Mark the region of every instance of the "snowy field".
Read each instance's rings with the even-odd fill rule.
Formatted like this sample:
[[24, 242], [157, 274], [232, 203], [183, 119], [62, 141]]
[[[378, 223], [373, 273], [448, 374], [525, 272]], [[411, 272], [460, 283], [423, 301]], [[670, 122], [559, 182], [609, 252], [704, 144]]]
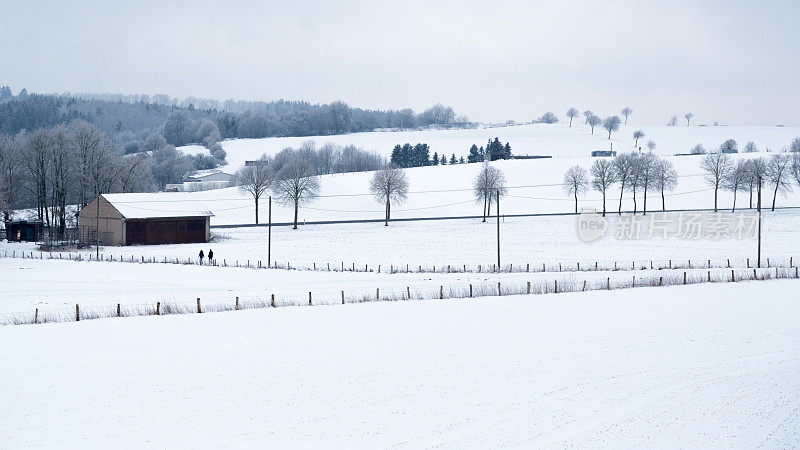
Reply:
[[[129, 263], [0, 258], [0, 270], [12, 278], [0, 288], [0, 325], [32, 322], [36, 308], [39, 314], [37, 321], [45, 322], [75, 319], [75, 305], [79, 304], [84, 317], [108, 317], [116, 315], [116, 305], [120, 304], [123, 315], [140, 315], [155, 308], [156, 302], [194, 312], [198, 297], [207, 312], [226, 307], [231, 310], [238, 296], [242, 308], [264, 307], [275, 294], [276, 306], [300, 306], [308, 304], [308, 292], [312, 293], [313, 305], [340, 304], [343, 291], [347, 302], [389, 298], [397, 300], [423, 300], [438, 299], [440, 294], [446, 297], [467, 297], [470, 284], [474, 287], [476, 295], [497, 295], [497, 282], [507, 295], [526, 293], [527, 281], [532, 283], [532, 293], [554, 291], [554, 283], [558, 283], [562, 290], [581, 289], [585, 280], [589, 290], [610, 287], [630, 287], [635, 278], [639, 284], [662, 277], [679, 284], [685, 270], [692, 279], [707, 279], [708, 273], [704, 263], [695, 262], [695, 269], [654, 269], [626, 266], [618, 271], [592, 270], [576, 271], [574, 266], [563, 271], [533, 272], [495, 273], [416, 273], [298, 271], [294, 270], [199, 266], [179, 264]], [[709, 270], [714, 281], [729, 281], [731, 272], [724, 267]], [[753, 274], [750, 269], [736, 268], [737, 280]], [[785, 268], [788, 262], [780, 269], [783, 276], [794, 277], [794, 270]], [[764, 268], [761, 273], [774, 274], [774, 270]]]
[[[392, 206], [392, 218], [481, 216], [483, 204], [476, 202], [473, 192], [473, 181], [481, 167], [479, 163], [451, 166], [433, 166], [407, 169], [409, 192], [406, 202]], [[493, 164], [504, 172], [507, 181], [508, 193], [501, 201], [502, 214], [569, 213], [575, 210], [574, 201], [562, 191], [563, 174], [576, 163], [588, 170], [597, 158], [583, 157], [554, 159], [497, 161]], [[235, 188], [191, 193], [125, 194], [121, 205], [137, 214], [159, 216], [167, 214], [195, 214], [199, 211], [211, 211], [211, 225], [251, 224], [255, 222], [253, 198]], [[382, 219], [385, 213], [384, 205], [376, 201], [368, 189], [372, 172], [320, 176], [320, 197], [299, 209], [299, 221], [322, 221]], [[700, 165], [702, 156], [670, 157], [680, 176], [676, 190], [665, 194], [666, 209], [705, 209], [714, 207], [713, 189], [704, 182]], [[597, 191], [590, 191], [579, 196], [579, 208], [602, 209], [602, 197]], [[273, 202], [273, 222], [288, 223], [292, 221], [293, 208]], [[777, 206], [800, 206], [800, 189], [785, 196], [778, 195]], [[660, 210], [662, 205], [660, 193], [649, 190], [647, 205], [649, 211]], [[607, 210], [618, 211], [619, 185], [610, 190], [607, 200]], [[719, 194], [720, 209], [731, 209], [733, 195], [722, 190]], [[260, 223], [267, 222], [268, 197], [262, 197], [260, 204]], [[632, 191], [625, 189], [622, 210], [633, 210]], [[750, 206], [748, 190], [738, 193], [737, 206], [741, 208]], [[771, 206], [772, 192], [765, 186], [763, 198], [764, 205]], [[643, 206], [642, 192], [637, 192], [638, 210]], [[733, 160], [754, 156], [749, 154], [733, 155]]]
[[193, 315], [98, 320], [75, 323], [0, 327], [4, 366], [0, 378], [0, 448], [237, 447], [262, 446], [448, 448], [482, 447], [719, 448], [788, 448], [800, 445], [797, 411], [800, 407], [800, 343], [797, 281], [785, 280], [587, 293], [418, 302], [376, 303], [310, 308], [287, 308]]
[[[571, 129], [565, 124], [548, 125], [540, 124], [495, 128], [401, 132], [373, 132], [321, 137], [248, 139], [226, 141], [222, 143], [228, 154], [228, 171], [235, 171], [247, 160], [257, 159], [262, 154], [274, 154], [288, 146], [296, 147], [306, 140], [358, 145], [389, 156], [395, 144], [424, 142], [431, 145], [431, 153], [465, 155], [472, 144], [485, 145], [487, 139], [497, 136], [511, 143], [514, 155], [551, 155], [553, 159], [500, 161], [493, 163], [504, 172], [509, 190], [501, 205], [504, 212], [510, 214], [572, 212], [575, 204], [562, 191], [563, 175], [571, 166], [579, 165], [588, 170], [597, 158], [590, 157], [591, 151], [608, 149], [611, 142], [621, 152], [634, 150], [631, 134], [640, 127], [646, 134], [641, 146], [651, 139], [657, 143], [655, 153], [667, 157], [674, 165], [680, 177], [676, 189], [666, 195], [666, 208], [674, 209], [713, 208], [713, 190], [704, 182], [700, 165], [702, 156], [673, 156], [678, 153], [686, 153], [699, 142], [708, 150], [716, 150], [725, 139], [734, 138], [742, 149], [749, 140], [757, 144], [760, 153], [731, 155], [734, 161], [742, 158], [767, 157], [786, 148], [795, 137], [800, 136], [800, 128], [736, 126], [704, 127], [680, 127], [623, 125], [610, 142], [599, 129], [592, 136], [583, 123], [575, 123]], [[406, 169], [410, 190], [406, 203], [392, 207], [393, 218], [403, 218], [480, 215], [482, 206], [474, 202], [472, 184], [481, 164], [452, 165]], [[371, 172], [321, 176], [321, 197], [300, 210], [300, 221], [381, 219], [384, 211], [383, 205], [375, 200], [368, 189]], [[254, 209], [251, 199], [236, 188], [197, 193], [165, 193], [150, 201], [132, 196], [130, 206], [145, 211], [179, 210], [195, 211], [199, 208], [213, 212], [212, 225], [254, 223]], [[580, 196], [579, 207], [602, 208], [601, 194], [591, 191]], [[289, 222], [294, 211], [284, 206], [274, 205], [273, 218], [274, 222]], [[777, 205], [800, 205], [797, 193], [778, 198]], [[661, 208], [660, 193], [649, 191], [648, 209]], [[616, 210], [619, 195], [618, 186], [614, 186], [609, 194], [608, 209]], [[720, 192], [721, 208], [730, 208], [733, 196], [728, 192]], [[739, 193], [738, 206], [750, 204], [747, 191]], [[631, 192], [625, 192], [623, 209], [632, 210]], [[261, 222], [266, 220], [267, 198], [261, 201]], [[771, 192], [765, 188], [765, 204], [771, 204]], [[184, 148], [190, 153], [199, 151], [196, 147]], [[639, 191], [639, 209], [643, 200]]]
[[[671, 155], [687, 152], [699, 142], [707, 149], [716, 149], [726, 139], [735, 139], [742, 148], [748, 141], [752, 141], [763, 151], [769, 149], [774, 152], [788, 146], [792, 139], [800, 135], [799, 127], [718, 126], [699, 127], [638, 125], [634, 116], [629, 124], [620, 126], [620, 130], [612, 134], [612, 140], [607, 139], [607, 132], [599, 127], [595, 128], [594, 135], [590, 134], [590, 128], [577, 119], [571, 128], [566, 124], [534, 124], [504, 127], [451, 130], [400, 131], [396, 132], [368, 132], [329, 136], [295, 137], [227, 140], [221, 143], [226, 152], [230, 170], [235, 170], [247, 160], [257, 160], [262, 154], [273, 155], [288, 147], [298, 148], [305, 141], [313, 141], [319, 146], [328, 142], [339, 145], [355, 145], [389, 157], [395, 145], [407, 143], [427, 143], [434, 153], [466, 157], [472, 144], [485, 147], [488, 140], [497, 137], [502, 141], [511, 143], [513, 153], [519, 155], [547, 155], [555, 157], [573, 157], [588, 156], [592, 150], [608, 150], [612, 141], [616, 151], [631, 151], [634, 147], [633, 132], [640, 129], [645, 133], [645, 139], [639, 141], [639, 145], [646, 149], [646, 142], [651, 139], [657, 143], [656, 154]], [[197, 146], [188, 146], [180, 148], [189, 154], [208, 153], [207, 149]]]
[[[305, 225], [294, 231], [289, 227], [274, 227], [272, 231], [272, 260], [282, 265], [288, 263], [293, 267], [341, 267], [341, 263], [350, 266], [354, 263], [360, 268], [367, 264], [374, 271], [379, 263], [385, 271], [391, 266], [472, 266], [496, 264], [496, 219], [491, 217], [487, 223], [474, 219], [410, 222], [396, 222], [385, 228], [381, 223], [321, 225]], [[596, 263], [607, 266], [647, 260], [700, 261], [730, 259], [732, 265], [745, 266], [747, 257], [754, 261], [757, 251], [757, 242], [750, 233], [739, 238], [735, 234], [723, 239], [693, 239], [677, 235], [681, 214], [671, 213], [665, 216], [671, 224], [667, 240], [657, 233], [648, 238], [652, 219], [661, 220], [663, 216], [659, 213], [639, 217], [641, 230], [640, 239], [618, 238], [617, 234], [631, 215], [609, 215], [608, 235], [593, 242], [585, 242], [578, 236], [578, 216], [548, 216], [504, 219], [501, 223], [502, 265], [513, 264], [518, 267], [529, 263], [534, 266], [559, 264], [575, 266], [579, 262], [586, 266]], [[267, 229], [263, 227], [213, 229], [214, 241], [207, 244], [187, 244], [119, 247], [103, 247], [104, 258], [165, 258], [196, 259], [200, 250], [213, 249], [218, 262], [230, 265], [262, 262], [266, 266]], [[798, 233], [800, 210], [780, 210], [775, 212], [763, 211], [763, 255], [785, 264], [790, 257], [800, 258], [800, 239]], [[718, 216], [709, 213], [699, 216], [709, 221], [716, 217], [733, 218], [734, 232], [739, 218], [746, 218], [745, 225], [751, 226], [752, 211], [745, 211], [732, 216], [727, 211]], [[33, 244], [16, 243], [0, 243], [0, 252], [38, 252]], [[82, 250], [85, 259], [94, 249]], [[692, 216], [684, 213], [685, 220]], [[704, 230], [701, 236], [709, 237]]]

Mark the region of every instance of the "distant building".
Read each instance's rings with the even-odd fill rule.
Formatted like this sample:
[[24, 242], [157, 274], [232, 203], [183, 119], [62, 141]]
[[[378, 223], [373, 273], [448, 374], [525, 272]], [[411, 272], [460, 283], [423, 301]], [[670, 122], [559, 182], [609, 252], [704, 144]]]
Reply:
[[615, 157], [617, 154], [617, 152], [612, 150], [596, 150], [591, 152], [591, 156], [594, 157]]
[[[185, 209], [187, 206], [171, 200], [172, 195], [163, 194], [105, 194], [98, 197], [78, 213], [78, 221], [80, 241], [85, 244], [94, 244], [98, 238], [102, 245], [162, 244], [208, 242], [210, 238], [210, 212]], [[196, 204], [191, 204], [187, 208], [196, 208]]]
[[41, 240], [43, 233], [43, 226], [42, 222], [36, 221], [27, 221], [21, 220], [19, 221], [8, 221], [4, 223], [6, 235], [6, 239], [11, 242], [35, 242]]
[[226, 188], [235, 185], [235, 177], [218, 169], [209, 169], [211, 170], [198, 171], [186, 176], [182, 183], [168, 184], [164, 187], [166, 192], [194, 192]]

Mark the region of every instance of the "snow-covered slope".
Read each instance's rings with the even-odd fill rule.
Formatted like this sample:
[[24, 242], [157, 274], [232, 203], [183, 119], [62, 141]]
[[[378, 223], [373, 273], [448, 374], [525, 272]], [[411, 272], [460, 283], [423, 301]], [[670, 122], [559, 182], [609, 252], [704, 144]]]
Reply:
[[[481, 164], [464, 164], [451, 166], [434, 166], [406, 169], [411, 190], [404, 204], [392, 206], [392, 218], [445, 217], [481, 215], [482, 205], [475, 202], [472, 190], [473, 179], [480, 169]], [[574, 203], [562, 190], [563, 175], [572, 165], [580, 165], [588, 170], [596, 158], [584, 157], [532, 160], [518, 160], [498, 161], [493, 163], [504, 172], [509, 190], [501, 205], [503, 214], [565, 213], [574, 211]], [[119, 202], [125, 202], [128, 209], [142, 213], [167, 215], [172, 212], [190, 214], [200, 211], [210, 211], [214, 215], [211, 220], [212, 225], [222, 225], [254, 223], [253, 198], [235, 188], [217, 190], [188, 193], [132, 194], [127, 201], [124, 194], [115, 198]], [[321, 196], [313, 202], [300, 208], [299, 221], [323, 221], [381, 219], [385, 208], [369, 193], [370, 172], [321, 176]], [[701, 156], [667, 157], [673, 162], [680, 176], [676, 191], [666, 194], [666, 208], [671, 209], [713, 208], [713, 189], [704, 182], [700, 166]], [[594, 190], [580, 196], [579, 208], [590, 207], [600, 209], [602, 205], [600, 194]], [[273, 222], [291, 222], [293, 215], [291, 208], [273, 203]], [[661, 193], [649, 191], [648, 210], [661, 209]], [[618, 187], [613, 187], [607, 201], [609, 210], [617, 210], [619, 198]], [[800, 205], [800, 196], [795, 193], [785, 198], [779, 196], [777, 205]], [[260, 203], [260, 223], [266, 222], [268, 198], [263, 196]], [[728, 209], [732, 202], [732, 194], [720, 192], [720, 206]], [[749, 197], [747, 192], [739, 192], [738, 207], [748, 206]], [[623, 209], [632, 209], [631, 192], [625, 191]], [[734, 159], [757, 156], [768, 157], [766, 153], [733, 155]], [[771, 202], [770, 192], [765, 192], [765, 205]], [[640, 191], [638, 208], [643, 207]]]
[[795, 448], [800, 440], [797, 417], [800, 363], [800, 310], [797, 306], [798, 281], [787, 280], [568, 294], [415, 302], [376, 303], [86, 321], [77, 323], [0, 327], [4, 363], [0, 375], [0, 448], [236, 447], [445, 448], [489, 447], [710, 448]]
[[[329, 142], [341, 145], [353, 144], [389, 157], [394, 145], [406, 143], [428, 143], [432, 152], [448, 155], [466, 156], [471, 145], [485, 146], [488, 140], [497, 137], [502, 141], [511, 143], [513, 153], [519, 155], [547, 155], [558, 157], [588, 156], [592, 150], [608, 150], [612, 141], [615, 150], [629, 151], [634, 148], [633, 132], [640, 129], [645, 132], [645, 137], [639, 140], [639, 145], [646, 149], [646, 142], [651, 139], [657, 143], [656, 153], [667, 155], [687, 152], [699, 142], [707, 149], [716, 149], [725, 139], [735, 139], [742, 148], [749, 141], [753, 141], [763, 152], [768, 148], [776, 152], [789, 145], [792, 139], [800, 135], [800, 128], [792, 127], [722, 126], [713, 127], [683, 126], [674, 127], [638, 125], [633, 118], [631, 123], [621, 126], [619, 131], [612, 134], [612, 139], [608, 140], [606, 131], [597, 126], [592, 136], [587, 125], [577, 122], [570, 128], [567, 124], [537, 124], [492, 128], [387, 132], [370, 132], [328, 136], [296, 137], [228, 140], [221, 143], [227, 153], [228, 171], [236, 170], [247, 160], [255, 160], [263, 154], [272, 155], [287, 147], [296, 148], [306, 141], [314, 141], [319, 145]], [[198, 146], [187, 146], [182, 149], [191, 155], [208, 151]]]

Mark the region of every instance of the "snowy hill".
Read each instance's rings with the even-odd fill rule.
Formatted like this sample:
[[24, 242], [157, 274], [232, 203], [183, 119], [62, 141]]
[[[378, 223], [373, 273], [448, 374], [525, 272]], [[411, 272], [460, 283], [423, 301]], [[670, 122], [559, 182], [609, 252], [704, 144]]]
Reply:
[[[571, 128], [566, 124], [534, 124], [504, 127], [449, 130], [436, 130], [359, 133], [329, 136], [295, 137], [227, 140], [221, 143], [227, 154], [228, 165], [226, 170], [234, 171], [247, 160], [255, 160], [263, 154], [272, 155], [287, 147], [297, 147], [309, 140], [321, 145], [327, 142], [342, 145], [352, 144], [388, 157], [395, 145], [406, 143], [428, 143], [432, 152], [448, 155], [466, 156], [471, 145], [485, 146], [488, 140], [498, 136], [501, 141], [510, 143], [513, 153], [517, 155], [549, 155], [555, 157], [588, 156], [592, 150], [608, 150], [612, 142], [615, 150], [629, 151], [634, 148], [633, 132], [640, 129], [645, 133], [644, 139], [638, 142], [644, 149], [647, 141], [652, 140], [657, 143], [656, 153], [666, 155], [689, 152], [692, 147], [699, 143], [708, 149], [716, 149], [726, 139], [735, 139], [742, 148], [749, 141], [753, 141], [763, 152], [767, 149], [778, 151], [788, 146], [792, 139], [800, 135], [799, 127], [718, 126], [714, 127], [680, 126], [675, 127], [640, 125], [633, 123], [621, 126], [619, 131], [612, 134], [612, 140], [607, 139], [607, 132], [598, 126], [592, 135], [588, 126], [575, 122]], [[181, 147], [184, 152], [192, 154], [207, 153], [208, 149], [198, 146]]]

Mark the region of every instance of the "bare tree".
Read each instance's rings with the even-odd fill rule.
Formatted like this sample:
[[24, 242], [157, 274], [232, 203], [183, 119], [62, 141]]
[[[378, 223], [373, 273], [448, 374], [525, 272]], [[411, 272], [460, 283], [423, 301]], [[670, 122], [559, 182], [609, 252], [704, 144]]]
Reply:
[[783, 153], [772, 155], [767, 165], [766, 178], [768, 183], [774, 186], [774, 192], [772, 206], [771, 210], [774, 211], [778, 193], [784, 194], [791, 192], [792, 188], [789, 177], [790, 173], [792, 160], [789, 154]]
[[733, 139], [729, 139], [725, 141], [720, 145], [719, 150], [725, 153], [737, 153], [738, 151], [738, 146], [737, 142]]
[[790, 145], [789, 151], [793, 153], [800, 153], [800, 137], [795, 137], [792, 141]]
[[612, 160], [605, 159], [595, 160], [590, 170], [592, 178], [591, 184], [593, 189], [601, 193], [603, 200], [603, 209], [602, 214], [605, 218], [606, 210], [606, 198], [608, 189], [617, 181], [617, 174]]
[[576, 108], [572, 107], [571, 108], [570, 107], [566, 113], [566, 114], [569, 119], [569, 127], [571, 127], [572, 122], [573, 118], [578, 116], [579, 114], [578, 110]]
[[621, 110], [621, 116], [622, 114], [625, 118], [625, 124], [627, 124], [627, 121], [629, 117], [633, 112], [633, 111], [630, 107], [626, 107]]
[[689, 112], [685, 114], [684, 117], [687, 121], [687, 128], [690, 124], [690, 120], [694, 117], [694, 114], [690, 112]]
[[620, 193], [618, 214], [621, 215], [622, 209], [623, 194], [626, 186], [630, 181], [633, 175], [635, 162], [634, 160], [635, 156], [631, 154], [619, 154], [613, 159], [614, 168], [617, 179], [620, 183]]
[[608, 139], [612, 138], [611, 137], [611, 133], [618, 130], [621, 122], [619, 116], [611, 116], [604, 119], [602, 125], [604, 129], [608, 131]]
[[17, 151], [18, 147], [14, 140], [10, 137], [0, 135], [0, 210], [3, 214], [3, 221], [9, 221], [11, 212], [17, 207], [17, 196], [21, 180], [21, 169]]
[[255, 224], [259, 224], [259, 202], [264, 193], [270, 188], [274, 180], [274, 174], [271, 165], [271, 160], [264, 154], [260, 159], [242, 167], [235, 174], [235, 179], [240, 191], [249, 194], [253, 197], [255, 206]]
[[656, 156], [651, 153], [641, 155], [638, 159], [638, 162], [636, 166], [638, 174], [637, 183], [643, 190], [643, 215], [646, 215], [647, 209], [647, 195], [649, 188], [657, 186], [657, 168], [659, 160]]
[[750, 141], [745, 145], [744, 149], [744, 153], [753, 153], [758, 152], [758, 148], [754, 142]]
[[74, 149], [75, 166], [77, 170], [78, 186], [77, 198], [81, 208], [86, 206], [94, 198], [100, 194], [109, 192], [110, 181], [108, 176], [110, 172], [108, 169], [111, 163], [112, 157], [111, 153], [112, 147], [103, 134], [93, 125], [85, 121], [76, 121], [71, 126], [71, 132]]
[[320, 188], [319, 180], [315, 175], [312, 167], [305, 161], [296, 159], [283, 166], [278, 173], [276, 179], [272, 185], [272, 191], [276, 195], [278, 202], [294, 207], [294, 216], [293, 229], [297, 229], [299, 207], [312, 201], [318, 196]]
[[564, 177], [562, 186], [565, 194], [574, 196], [575, 206], [575, 213], [578, 213], [578, 195], [586, 192], [588, 188], [588, 178], [587, 171], [577, 164], [567, 171]]
[[677, 116], [672, 116], [669, 121], [668, 120], [667, 126], [676, 126], [677, 124], [677, 120], [678, 120]]
[[506, 183], [504, 174], [498, 169], [492, 166], [488, 162], [484, 162], [480, 171], [473, 182], [473, 188], [475, 199], [477, 203], [483, 202], [483, 222], [487, 221], [485, 217], [489, 214], [493, 198], [499, 193], [500, 196], [504, 196], [506, 192], [505, 182]]
[[750, 196], [749, 208], [753, 209], [753, 190], [758, 187], [760, 179], [763, 184], [763, 181], [766, 177], [768, 166], [767, 161], [763, 158], [755, 158], [750, 160], [749, 161], [749, 174], [748, 181]]
[[591, 134], [593, 134], [594, 128], [602, 123], [602, 119], [595, 115], [590, 115], [587, 119], [587, 123], [591, 128]]
[[645, 135], [645, 133], [641, 130], [637, 130], [633, 133], [633, 137], [635, 140], [635, 147], [638, 147], [638, 140], [644, 137]]
[[37, 217], [49, 227], [50, 223], [47, 194], [47, 186], [48, 172], [50, 161], [50, 153], [52, 145], [50, 133], [44, 129], [39, 129], [28, 136], [25, 143], [22, 147], [21, 161], [27, 183], [23, 184], [35, 200], [37, 209]]
[[718, 192], [723, 179], [728, 173], [730, 169], [730, 159], [727, 154], [720, 151], [704, 156], [701, 166], [705, 173], [705, 179], [708, 184], [714, 186], [714, 211], [717, 212], [718, 208]]
[[792, 156], [792, 164], [790, 169], [793, 177], [796, 182], [800, 185], [800, 153], [794, 153]]
[[655, 149], [657, 145], [656, 144], [653, 140], [649, 140], [647, 143], [647, 147], [649, 151], [649, 152], [653, 152]]
[[589, 118], [594, 115], [591, 110], [586, 110], [582, 113], [585, 117], [585, 123], [588, 124], [589, 122]]
[[726, 190], [733, 192], [734, 198], [731, 212], [735, 212], [737, 195], [738, 191], [742, 189], [746, 183], [748, 178], [750, 175], [750, 163], [746, 160], [739, 160], [731, 169], [724, 178], [721, 186]]
[[697, 143], [690, 151], [690, 154], [695, 155], [697, 155], [706, 154], [707, 152], [703, 145], [701, 143]]
[[665, 159], [659, 159], [655, 168], [655, 186], [660, 190], [662, 201], [662, 211], [665, 211], [665, 191], [672, 191], [676, 187], [678, 179], [678, 175], [672, 163]]
[[405, 199], [407, 195], [409, 184], [405, 172], [401, 169], [393, 165], [390, 165], [385, 168], [375, 172], [370, 183], [370, 189], [377, 201], [385, 204], [385, 227], [390, 219], [391, 203], [401, 204]]

